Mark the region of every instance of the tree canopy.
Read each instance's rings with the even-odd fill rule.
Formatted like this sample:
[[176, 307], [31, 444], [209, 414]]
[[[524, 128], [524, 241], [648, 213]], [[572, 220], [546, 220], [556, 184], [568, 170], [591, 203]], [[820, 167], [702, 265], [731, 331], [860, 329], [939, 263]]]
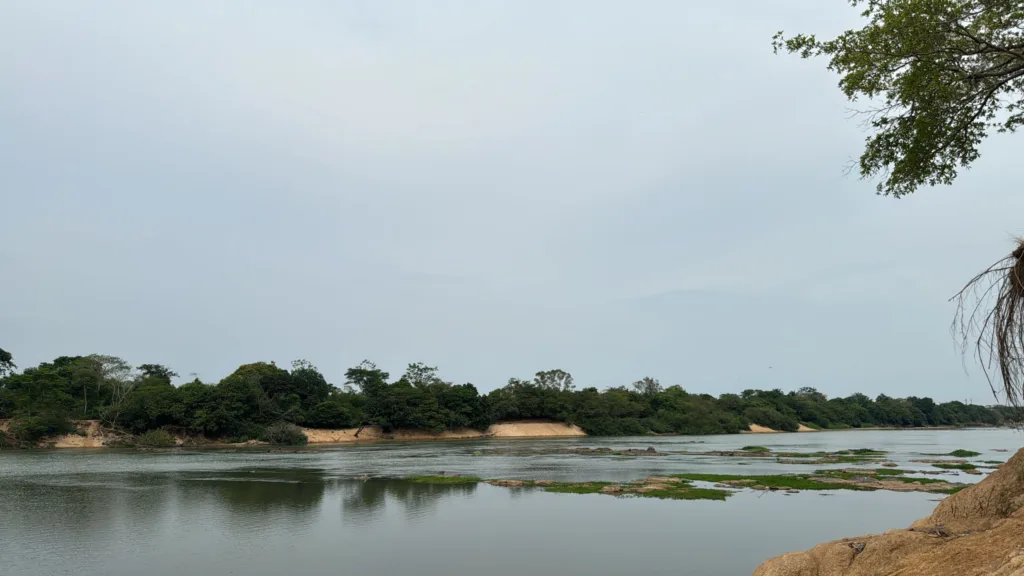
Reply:
[[12, 372], [17, 368], [13, 361], [13, 355], [0, 347], [0, 378]]
[[900, 197], [926, 185], [951, 184], [960, 170], [969, 167], [979, 156], [979, 144], [992, 132], [1014, 132], [1024, 121], [1024, 4], [1019, 0], [849, 0], [854, 7], [861, 7], [865, 25], [824, 41], [812, 34], [786, 35], [781, 31], [774, 37], [773, 48], [807, 57], [823, 56], [829, 59], [828, 68], [841, 76], [839, 87], [850, 100], [867, 104], [862, 112], [871, 131], [858, 165], [861, 177], [882, 177], [877, 186], [878, 193]]
[[413, 362], [397, 380], [367, 360], [346, 371], [346, 388], [334, 387], [309, 361], [297, 360], [288, 370], [268, 361], [244, 364], [217, 383], [191, 382], [174, 387], [171, 368], [157, 364], [132, 365], [114, 356], [63, 357], [0, 378], [0, 418], [13, 418], [21, 440], [32, 440], [44, 435], [71, 432], [74, 420], [97, 419], [109, 426], [135, 434], [164, 429], [217, 439], [287, 441], [305, 438], [293, 426], [336, 429], [376, 425], [387, 431], [398, 429], [421, 429], [435, 432], [468, 428], [484, 430], [497, 421], [540, 419], [576, 424], [592, 435], [695, 434], [737, 433], [755, 424], [793, 432], [802, 425], [820, 428], [997, 425], [1014, 417], [1006, 409], [967, 405], [957, 402], [938, 403], [929, 398], [897, 399], [882, 395], [872, 399], [862, 394], [833, 399], [810, 387], [787, 393], [780, 390], [746, 390], [741, 394], [693, 394], [677, 386], [664, 387], [653, 377], [645, 377], [632, 384], [600, 391], [594, 387], [574, 388], [572, 374], [559, 369], [538, 372], [533, 380], [513, 378], [504, 386], [482, 395], [474, 384], [444, 381], [436, 367]]

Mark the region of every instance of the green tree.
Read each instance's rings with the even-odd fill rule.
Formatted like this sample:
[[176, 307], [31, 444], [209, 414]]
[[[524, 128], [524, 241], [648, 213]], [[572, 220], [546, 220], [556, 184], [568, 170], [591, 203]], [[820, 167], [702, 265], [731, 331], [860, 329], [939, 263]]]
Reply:
[[571, 374], [560, 369], [554, 369], [552, 370], [540, 371], [535, 374], [534, 383], [538, 387], [549, 390], [570, 391], [574, 388], [573, 378]]
[[[871, 130], [859, 163], [861, 177], [883, 176], [877, 187], [879, 193], [899, 197], [926, 185], [952, 184], [959, 170], [969, 167], [979, 156], [979, 144], [992, 132], [1015, 132], [1024, 122], [1024, 7], [1019, 0], [849, 0], [853, 6], [861, 6], [865, 25], [824, 41], [810, 33], [788, 37], [781, 31], [772, 40], [776, 52], [782, 50], [805, 57], [825, 56], [829, 59], [828, 68], [841, 76], [839, 86], [851, 101], [865, 100], [871, 103], [864, 112]], [[1024, 401], [1024, 239], [1011, 254], [974, 277], [957, 296], [958, 308], [953, 325], [966, 353], [972, 347], [996, 397], [1019, 407]]]
[[156, 378], [165, 381], [169, 384], [172, 382], [172, 379], [179, 376], [176, 372], [160, 364], [144, 364], [137, 367], [137, 370], [146, 378]]
[[960, 169], [966, 168], [979, 157], [978, 146], [990, 132], [1014, 132], [1024, 121], [1024, 8], [1019, 0], [849, 0], [853, 6], [861, 6], [866, 25], [825, 41], [810, 33], [788, 37], [780, 31], [773, 40], [774, 48], [807, 57], [822, 56], [829, 58], [828, 68], [841, 76], [839, 86], [851, 101], [870, 102], [864, 112], [872, 132], [860, 157], [859, 172], [864, 177], [884, 176], [877, 186], [878, 193], [900, 197], [924, 185], [951, 184]]
[[635, 391], [645, 395], [652, 396], [661, 392], [664, 389], [658, 380], [650, 377], [645, 377], [637, 381], [632, 384]]
[[1, 378], [13, 372], [17, 367], [13, 361], [13, 355], [9, 352], [1, 348], [0, 349], [0, 378]]
[[290, 375], [292, 383], [292, 389], [299, 397], [304, 410], [328, 400], [335, 387], [331, 385], [313, 364], [305, 360], [295, 360], [292, 364], [292, 370]]
[[411, 385], [418, 388], [428, 388], [434, 385], [443, 383], [443, 381], [438, 375], [438, 371], [437, 367], [433, 367], [417, 362], [408, 365], [405, 373], [401, 378]]

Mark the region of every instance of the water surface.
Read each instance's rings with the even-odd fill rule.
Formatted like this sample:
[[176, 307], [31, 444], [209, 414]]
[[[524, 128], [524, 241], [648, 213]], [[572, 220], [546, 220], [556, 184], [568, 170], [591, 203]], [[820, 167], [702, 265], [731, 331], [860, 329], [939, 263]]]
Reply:
[[[1004, 460], [1023, 443], [1024, 436], [1009, 430], [871, 431], [783, 435], [492, 441], [365, 445], [284, 453], [251, 450], [131, 453], [103, 451], [0, 452], [0, 576], [270, 575], [291, 574], [426, 575], [581, 575], [664, 574], [706, 576], [749, 574], [762, 560], [782, 552], [804, 549], [827, 540], [905, 526], [930, 512], [939, 496], [924, 493], [844, 492], [797, 494], [739, 492], [725, 502], [624, 499], [601, 495], [552, 494], [537, 490], [478, 486], [431, 486], [384, 478], [353, 480], [354, 476], [391, 476], [461, 472], [485, 477], [566, 480], [629, 480], [650, 475], [687, 471], [753, 473], [775, 473], [815, 468], [777, 464], [771, 460], [743, 460], [675, 454], [658, 457], [547, 455], [526, 456], [479, 455], [480, 450], [507, 447], [519, 450], [572, 446], [655, 447], [662, 452], [736, 449], [754, 443], [782, 451], [829, 451], [863, 447], [890, 450], [890, 458], [907, 468], [924, 453], [945, 453], [961, 447], [982, 452], [978, 460]], [[962, 474], [953, 481], [977, 481]]]

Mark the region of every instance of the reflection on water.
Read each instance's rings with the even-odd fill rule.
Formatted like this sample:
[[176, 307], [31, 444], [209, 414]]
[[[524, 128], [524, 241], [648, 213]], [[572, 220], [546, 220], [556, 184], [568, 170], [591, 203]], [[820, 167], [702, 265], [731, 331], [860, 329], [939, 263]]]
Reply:
[[[351, 477], [368, 473], [400, 475], [457, 471], [485, 476], [567, 479], [625, 479], [676, 471], [726, 471], [737, 464], [712, 458], [681, 456], [630, 459], [562, 456], [514, 457], [472, 455], [480, 447], [470, 442], [439, 445], [382, 445], [281, 454], [247, 452], [219, 453], [7, 452], [0, 454], [0, 576], [117, 576], [333, 574], [445, 576], [486, 573], [497, 576], [544, 574], [602, 576], [628, 573], [706, 576], [749, 574], [761, 560], [786, 551], [804, 549], [824, 540], [905, 526], [930, 512], [938, 496], [918, 493], [737, 494], [725, 502], [622, 499], [601, 495], [552, 494], [533, 489], [510, 489], [481, 485], [430, 485], [380, 478], [354, 481]], [[901, 465], [922, 452], [945, 452], [961, 447], [986, 452], [984, 459], [1006, 459], [1008, 453], [992, 453], [994, 447], [1014, 449], [1022, 436], [1008, 431], [976, 433], [922, 433], [790, 435], [758, 438], [758, 444], [786, 443], [836, 449], [866, 446], [887, 449]], [[668, 452], [678, 440], [658, 438], [547, 442], [543, 445], [608, 445], [626, 448], [653, 444]], [[736, 449], [750, 438], [711, 437], [707, 449]], [[778, 472], [778, 464], [758, 461], [736, 472]]]
[[341, 503], [343, 516], [346, 521], [354, 525], [368, 523], [381, 514], [386, 505], [401, 506], [407, 518], [411, 520], [419, 520], [428, 517], [443, 498], [472, 495], [478, 486], [471, 484], [440, 485], [420, 484], [400, 480], [384, 479], [370, 479], [365, 481], [351, 481], [344, 483]]

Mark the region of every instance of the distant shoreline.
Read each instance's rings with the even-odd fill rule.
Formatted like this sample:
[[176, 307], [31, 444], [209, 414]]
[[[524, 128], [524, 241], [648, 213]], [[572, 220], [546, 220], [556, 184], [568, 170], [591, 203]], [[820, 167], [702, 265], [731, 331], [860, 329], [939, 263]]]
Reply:
[[[328, 446], [382, 442], [415, 442], [500, 439], [619, 438], [630, 436], [590, 436], [577, 426], [561, 422], [532, 420], [503, 422], [496, 423], [484, 431], [469, 429], [451, 430], [435, 433], [424, 430], [394, 430], [387, 433], [377, 426], [367, 426], [363, 428], [331, 429], [299, 428], [306, 437], [310, 446]], [[35, 447], [41, 449], [87, 449], [124, 447], [117, 441], [123, 437], [116, 432], [102, 428], [98, 420], [76, 421], [81, 433], [43, 438]], [[969, 426], [965, 427], [947, 426], [923, 427], [872, 427], [817, 430], [803, 425], [795, 432], [780, 431], [753, 424], [750, 431], [742, 431], [737, 435], [758, 434], [799, 434], [811, 432], [881, 431], [999, 429], [995, 426]], [[176, 435], [176, 445], [167, 448], [230, 448], [270, 446], [265, 442], [251, 440], [247, 442], [234, 443], [202, 439], [192, 436]], [[649, 438], [684, 436], [700, 436], [689, 434], [658, 434]], [[0, 432], [6, 430], [9, 421], [0, 419]]]
[[751, 423], [749, 431], [741, 431], [740, 434], [787, 434], [811, 432], [835, 432], [883, 430], [903, 431], [924, 430], [956, 430], [979, 429], [997, 429], [1001, 426], [972, 425], [970, 426], [933, 426], [911, 427], [880, 426], [839, 428], [831, 429], [814, 429], [801, 424], [799, 429], [795, 432], [791, 432], [776, 430]]

